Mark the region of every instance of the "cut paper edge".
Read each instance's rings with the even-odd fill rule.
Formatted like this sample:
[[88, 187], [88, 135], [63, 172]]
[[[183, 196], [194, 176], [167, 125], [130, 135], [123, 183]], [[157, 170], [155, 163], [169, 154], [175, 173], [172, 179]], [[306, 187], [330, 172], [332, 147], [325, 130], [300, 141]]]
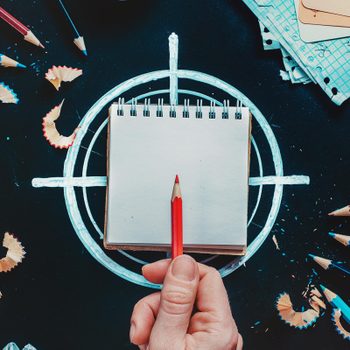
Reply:
[[350, 205], [348, 205], [344, 207], [333, 211], [328, 214], [330, 216], [350, 216]]
[[280, 317], [284, 322], [290, 326], [301, 330], [309, 327], [315, 323], [319, 316], [319, 311], [317, 311], [313, 308], [311, 308], [301, 312], [294, 310], [290, 297], [288, 293], [284, 292], [279, 295], [276, 301], [276, 307], [278, 311]]
[[58, 91], [61, 85], [61, 82], [70, 82], [74, 80], [83, 74], [82, 69], [69, 67], [65, 66], [53, 66], [46, 72], [45, 77], [56, 89]]
[[21, 263], [26, 253], [25, 252], [24, 248], [20, 242], [11, 234], [7, 232], [4, 235], [3, 243], [3, 247], [8, 249], [5, 257], [1, 258], [0, 261], [0, 272], [8, 272], [12, 270], [14, 268], [20, 263]]
[[1, 82], [0, 83], [0, 101], [3, 103], [11, 103], [16, 104], [20, 101], [19, 100], [16, 93], [8, 86], [5, 83]]
[[334, 309], [332, 315], [332, 319], [336, 329], [337, 333], [343, 336], [343, 338], [349, 340], [350, 342], [350, 332], [346, 330], [342, 324], [340, 319], [342, 314], [340, 309]]
[[64, 136], [59, 133], [56, 127], [55, 121], [60, 117], [61, 110], [64, 100], [58, 105], [54, 107], [51, 111], [49, 111], [43, 119], [42, 125], [43, 133], [45, 138], [49, 143], [52, 146], [59, 149], [68, 149], [73, 143], [76, 136], [77, 130], [76, 128], [70, 136]]

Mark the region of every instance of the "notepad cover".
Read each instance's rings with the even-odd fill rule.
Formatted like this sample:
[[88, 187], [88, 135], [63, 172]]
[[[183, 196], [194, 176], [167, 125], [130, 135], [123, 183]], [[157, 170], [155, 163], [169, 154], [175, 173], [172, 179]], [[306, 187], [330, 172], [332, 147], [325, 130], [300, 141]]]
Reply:
[[242, 108], [242, 119], [235, 119], [235, 108], [230, 108], [229, 119], [221, 119], [222, 108], [216, 108], [216, 119], [209, 119], [209, 107], [203, 107], [203, 119], [195, 118], [195, 107], [189, 107], [189, 118], [183, 118], [181, 107], [178, 107], [176, 118], [169, 117], [169, 106], [164, 106], [164, 117], [156, 117], [156, 106], [151, 106], [149, 118], [142, 116], [142, 106], [138, 106], [137, 115], [132, 117], [128, 111], [129, 106], [124, 107], [124, 116], [117, 116], [117, 104], [112, 104], [109, 113], [107, 204], [104, 245], [108, 249], [119, 249], [168, 250], [171, 242], [171, 230], [170, 201], [175, 175], [179, 174], [183, 200], [184, 251], [244, 254], [247, 242], [248, 171], [249, 167], [250, 117], [248, 108]]

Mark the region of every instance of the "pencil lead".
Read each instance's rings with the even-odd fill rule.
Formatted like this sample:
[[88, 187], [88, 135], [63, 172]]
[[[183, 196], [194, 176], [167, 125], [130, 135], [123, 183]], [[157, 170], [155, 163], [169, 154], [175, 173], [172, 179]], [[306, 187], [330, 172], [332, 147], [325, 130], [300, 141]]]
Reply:
[[175, 183], [179, 183], [179, 178], [177, 174], [175, 178]]
[[45, 46], [43, 44], [39, 42], [39, 46], [43, 49], [45, 49]]
[[321, 284], [320, 283], [320, 287], [323, 293], [324, 292], [328, 289], [326, 287]]
[[333, 238], [335, 237], [335, 233], [333, 232], [328, 232], [328, 235]]
[[87, 53], [87, 50], [82, 50], [82, 51], [85, 56], [89, 55]]
[[24, 64], [18, 63], [17, 66], [19, 68], [23, 68], [23, 69], [27, 68]]
[[309, 254], [307, 255], [313, 259], [315, 258], [315, 255], [309, 253]]

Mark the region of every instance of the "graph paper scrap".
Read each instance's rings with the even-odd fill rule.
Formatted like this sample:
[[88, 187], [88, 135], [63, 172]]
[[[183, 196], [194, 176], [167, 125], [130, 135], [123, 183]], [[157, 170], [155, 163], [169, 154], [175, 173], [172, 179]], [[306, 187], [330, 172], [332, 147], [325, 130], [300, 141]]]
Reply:
[[[275, 42], [279, 42], [280, 45], [295, 62], [295, 67], [298, 67], [299, 74], [305, 74], [305, 81], [307, 81], [306, 76], [320, 85], [333, 102], [339, 105], [350, 97], [350, 38], [331, 40], [314, 43], [306, 43], [301, 40], [299, 32], [298, 23], [294, 0], [243, 0], [244, 2], [258, 18], [264, 27], [268, 28], [269, 38], [274, 41], [274, 47], [276, 50], [278, 46]], [[288, 78], [285, 73], [283, 77]], [[286, 68], [286, 72], [290, 76]]]
[[273, 35], [264, 25], [260, 20], [259, 24], [262, 40], [264, 50], [268, 51], [271, 50], [280, 50], [282, 57], [282, 61], [284, 66], [284, 70], [280, 70], [280, 75], [282, 80], [289, 81], [293, 84], [301, 83], [306, 84], [312, 81], [308, 75], [302, 70], [297, 63], [286, 50], [282, 47], [280, 43]]

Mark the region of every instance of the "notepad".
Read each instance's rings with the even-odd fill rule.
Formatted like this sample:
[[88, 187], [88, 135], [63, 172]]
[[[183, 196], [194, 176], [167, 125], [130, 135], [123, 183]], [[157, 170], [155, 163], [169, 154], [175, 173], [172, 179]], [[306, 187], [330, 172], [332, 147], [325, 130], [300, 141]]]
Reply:
[[116, 103], [111, 106], [109, 112], [108, 155], [108, 178], [104, 245], [108, 249], [155, 250], [169, 250], [171, 239], [170, 199], [175, 175], [180, 177], [183, 202], [183, 229], [184, 251], [243, 255], [247, 244], [248, 179], [250, 146], [250, 113], [247, 107], [179, 106], [175, 107], [154, 105], [120, 105]]

